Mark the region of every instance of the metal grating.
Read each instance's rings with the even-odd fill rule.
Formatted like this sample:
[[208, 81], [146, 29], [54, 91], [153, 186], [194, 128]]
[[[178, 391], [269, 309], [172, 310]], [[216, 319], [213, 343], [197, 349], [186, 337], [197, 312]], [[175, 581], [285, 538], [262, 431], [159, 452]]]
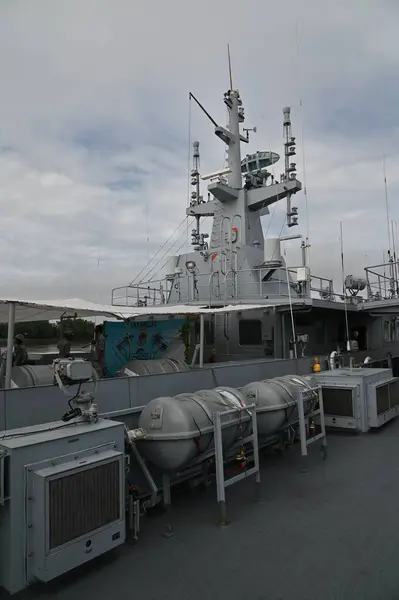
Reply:
[[324, 413], [327, 415], [349, 417], [354, 417], [353, 404], [353, 390], [349, 388], [329, 388], [323, 386], [322, 392], [323, 394], [323, 401]]
[[97, 466], [79, 471], [75, 473], [60, 477], [49, 482], [49, 549], [53, 549], [120, 519], [120, 461], [118, 459]]
[[394, 381], [393, 381], [389, 384], [390, 392], [390, 406], [393, 407], [399, 404], [399, 379]]
[[384, 384], [376, 387], [376, 393], [377, 415], [381, 414], [389, 410], [390, 406], [389, 401], [389, 384]]

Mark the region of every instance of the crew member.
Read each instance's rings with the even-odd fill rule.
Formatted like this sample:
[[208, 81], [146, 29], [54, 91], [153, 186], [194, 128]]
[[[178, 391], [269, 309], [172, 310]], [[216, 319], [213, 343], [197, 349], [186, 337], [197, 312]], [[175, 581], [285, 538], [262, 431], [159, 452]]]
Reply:
[[98, 373], [100, 377], [105, 375], [106, 368], [105, 357], [105, 338], [103, 333], [104, 329], [102, 324], [96, 326], [95, 331], [94, 349], [95, 353], [95, 360]]
[[67, 358], [71, 356], [71, 340], [73, 336], [73, 332], [69, 329], [67, 329], [59, 341], [57, 345], [59, 352], [59, 358]]
[[24, 336], [21, 334], [17, 334], [14, 339], [13, 360], [13, 366], [22, 366], [28, 364], [28, 353], [26, 347], [24, 343]]

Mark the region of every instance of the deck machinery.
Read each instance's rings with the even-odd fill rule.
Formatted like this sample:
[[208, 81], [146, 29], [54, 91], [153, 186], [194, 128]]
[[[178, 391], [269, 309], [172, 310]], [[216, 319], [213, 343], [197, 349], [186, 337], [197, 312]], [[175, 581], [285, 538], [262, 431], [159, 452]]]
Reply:
[[[187, 480], [208, 484], [215, 476], [218, 502], [223, 523], [226, 518], [225, 488], [239, 480], [254, 475], [259, 485], [259, 449], [270, 447], [282, 449], [300, 439], [302, 455], [306, 456], [308, 444], [319, 441], [326, 457], [325, 425], [363, 431], [380, 426], [397, 415], [399, 381], [389, 369], [344, 368], [306, 376], [289, 375], [251, 383], [239, 389], [222, 386], [211, 390], [155, 398], [145, 406], [112, 414], [107, 418], [100, 418], [89, 386], [96, 383], [96, 375], [90, 363], [82, 359], [59, 359], [54, 362], [54, 378], [69, 397], [69, 409], [61, 421], [0, 432], [0, 586], [13, 594], [37, 581], [48, 581], [124, 543], [127, 535], [137, 538], [141, 511], [161, 502], [170, 507], [172, 486]], [[327, 415], [324, 420], [324, 402]]]
[[399, 401], [399, 378], [393, 377], [391, 369], [363, 368], [341, 368], [322, 372], [315, 375], [315, 379], [323, 390], [324, 409], [326, 426], [342, 429], [348, 429], [366, 432], [370, 429], [379, 427], [397, 416]]
[[[300, 439], [302, 454], [307, 455], [307, 445], [320, 440], [325, 453], [326, 446], [321, 393], [313, 378], [290, 375], [250, 384], [240, 389], [224, 387], [171, 397], [156, 398], [141, 409], [138, 426], [130, 429], [131, 418], [137, 416], [137, 409], [111, 420], [99, 417], [90, 386], [97, 380], [91, 364], [82, 359], [59, 359], [54, 362], [54, 378], [69, 397], [69, 410], [63, 416], [61, 421], [0, 432], [0, 586], [13, 594], [37, 581], [48, 581], [123, 543], [128, 533], [138, 536], [140, 508], [154, 506], [158, 501], [170, 506], [170, 487], [182, 481], [201, 478], [207, 485], [215, 475], [222, 521], [226, 519], [225, 487], [254, 474], [259, 485], [259, 448], [277, 444], [282, 448]], [[323, 424], [319, 433], [310, 428], [317, 415]], [[236, 475], [229, 477], [231, 466], [233, 461]]]

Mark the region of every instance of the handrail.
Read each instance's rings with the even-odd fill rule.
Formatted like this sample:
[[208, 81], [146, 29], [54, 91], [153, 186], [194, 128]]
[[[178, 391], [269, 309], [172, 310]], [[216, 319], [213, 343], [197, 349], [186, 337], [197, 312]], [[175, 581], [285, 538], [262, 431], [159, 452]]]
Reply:
[[[260, 267], [240, 269], [232, 268], [223, 274], [223, 282], [220, 281], [220, 270], [209, 273], [200, 273], [196, 275], [197, 287], [200, 291], [199, 295], [211, 304], [213, 299], [222, 300], [225, 306], [227, 304], [228, 284], [229, 276], [233, 276], [232, 283], [233, 287], [232, 298], [238, 298], [238, 286], [241, 281], [240, 275], [247, 273], [259, 273], [259, 277], [246, 285], [247, 298], [256, 299], [264, 298], [262, 275], [267, 269], [264, 265]], [[112, 304], [120, 306], [145, 306], [166, 304], [173, 290], [173, 285], [177, 281], [164, 278], [126, 286], [118, 286], [112, 290]], [[334, 299], [343, 295], [340, 293], [336, 293], [333, 288], [333, 280], [327, 278], [309, 274], [309, 282], [307, 294], [299, 294], [300, 298], [307, 297], [312, 292], [318, 293], [321, 299]], [[178, 276], [179, 297], [177, 302], [193, 302], [190, 292], [190, 274]], [[271, 290], [267, 292], [268, 297], [272, 298], [281, 296], [288, 297], [286, 292], [281, 293], [281, 285], [297, 285], [294, 281], [287, 282], [286, 278], [272, 277], [269, 283], [273, 284], [278, 287], [278, 292]], [[213, 290], [213, 282], [216, 274], [218, 278], [218, 290]], [[290, 267], [288, 270], [290, 274], [295, 274], [298, 267]], [[187, 282], [187, 292], [186, 294], [183, 282]], [[328, 293], [328, 298], [323, 298], [324, 291]], [[254, 291], [252, 286], [257, 286], [258, 290]], [[223, 284], [224, 289], [220, 289]]]

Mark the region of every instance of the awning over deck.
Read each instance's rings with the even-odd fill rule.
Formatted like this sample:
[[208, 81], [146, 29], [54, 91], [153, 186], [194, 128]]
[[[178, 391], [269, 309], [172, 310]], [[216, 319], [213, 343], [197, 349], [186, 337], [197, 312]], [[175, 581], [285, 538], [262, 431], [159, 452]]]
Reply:
[[[142, 307], [128, 307], [95, 303], [80, 299], [52, 300], [48, 301], [42, 300], [24, 300], [11, 298], [5, 299], [0, 298], [0, 322], [6, 323], [9, 319], [9, 305], [15, 306], [14, 322], [23, 322], [57, 320], [63, 317], [77, 317], [82, 318], [99, 317], [126, 320], [131, 318], [182, 315], [219, 314], [260, 309], [266, 310], [274, 307], [289, 306], [289, 303], [278, 302], [265, 304], [240, 304], [224, 306], [219, 308], [209, 308], [205, 305], [165, 305]], [[303, 305], [303, 301], [294, 300], [293, 305]]]
[[[67, 317], [74, 317], [87, 318], [99, 316], [110, 319], [129, 320], [127, 319], [180, 315], [200, 315], [201, 319], [200, 336], [200, 366], [203, 367], [204, 327], [204, 314], [221, 314], [259, 309], [265, 310], [281, 306], [291, 306], [286, 302], [272, 301], [268, 304], [238, 305], [232, 305], [215, 308], [209, 308], [205, 305], [200, 306], [188, 305], [164, 305], [148, 307], [130, 307], [100, 304], [78, 299], [56, 300], [47, 301], [39, 300], [24, 300], [12, 298], [0, 298], [0, 322], [8, 322], [7, 351], [5, 385], [6, 389], [11, 385], [12, 352], [14, 335], [14, 326], [16, 322], [24, 322], [58, 320]], [[303, 301], [294, 301], [293, 304], [303, 305]]]

